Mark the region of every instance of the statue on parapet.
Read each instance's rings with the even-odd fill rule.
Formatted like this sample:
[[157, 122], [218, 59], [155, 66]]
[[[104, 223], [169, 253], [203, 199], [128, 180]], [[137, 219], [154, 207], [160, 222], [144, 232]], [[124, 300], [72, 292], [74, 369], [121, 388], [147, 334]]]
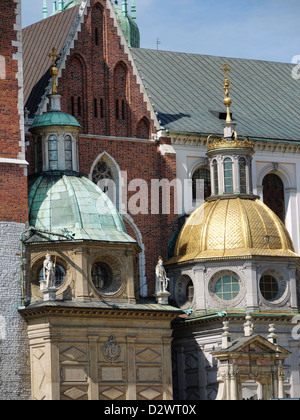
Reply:
[[158, 303], [166, 305], [168, 304], [168, 300], [170, 296], [170, 294], [167, 290], [169, 282], [169, 278], [167, 276], [166, 271], [163, 265], [163, 260], [160, 256], [158, 262], [156, 266], [155, 272], [156, 276], [156, 286], [155, 295], [158, 301]]

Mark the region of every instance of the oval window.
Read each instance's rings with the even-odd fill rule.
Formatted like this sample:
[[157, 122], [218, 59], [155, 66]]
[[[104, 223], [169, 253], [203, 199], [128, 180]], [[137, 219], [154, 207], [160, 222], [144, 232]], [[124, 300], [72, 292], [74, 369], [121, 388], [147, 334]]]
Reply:
[[93, 264], [91, 272], [92, 280], [92, 281], [97, 290], [101, 292], [105, 290], [110, 287], [112, 279], [112, 275], [110, 269], [106, 264], [98, 262]]
[[278, 283], [276, 279], [273, 276], [269, 275], [265, 275], [261, 277], [260, 282], [260, 290], [263, 296], [266, 300], [272, 300], [276, 298], [278, 294], [279, 290]]

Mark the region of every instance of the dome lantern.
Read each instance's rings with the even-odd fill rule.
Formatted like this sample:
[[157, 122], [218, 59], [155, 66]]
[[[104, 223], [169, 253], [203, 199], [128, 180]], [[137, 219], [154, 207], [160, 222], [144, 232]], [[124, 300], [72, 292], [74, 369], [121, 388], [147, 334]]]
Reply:
[[35, 172], [38, 173], [45, 171], [78, 171], [78, 135], [81, 130], [81, 127], [77, 120], [71, 115], [61, 111], [61, 95], [59, 95], [57, 88], [57, 82], [58, 70], [56, 66], [56, 61], [60, 56], [54, 47], [48, 56], [52, 58], [52, 65], [50, 71], [52, 78], [51, 92], [48, 96], [49, 102], [49, 111], [36, 117], [29, 131], [32, 133], [35, 144]]
[[252, 157], [254, 153], [253, 143], [247, 139], [239, 139], [236, 130], [236, 124], [232, 119], [232, 115], [230, 111], [232, 100], [229, 96], [231, 88], [231, 83], [228, 78], [228, 73], [231, 69], [226, 62], [221, 69], [225, 71], [225, 80], [223, 89], [225, 93], [224, 103], [227, 109], [227, 114], [226, 121], [224, 125], [224, 137], [218, 137], [211, 134], [207, 140], [207, 155], [209, 159], [212, 183], [212, 197], [219, 197], [225, 195], [253, 195], [252, 186]]

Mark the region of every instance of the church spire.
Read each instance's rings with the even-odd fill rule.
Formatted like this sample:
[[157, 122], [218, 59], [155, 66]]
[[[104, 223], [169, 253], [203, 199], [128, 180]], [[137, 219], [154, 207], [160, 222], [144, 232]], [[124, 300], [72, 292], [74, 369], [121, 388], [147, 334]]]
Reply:
[[47, 0], [43, 0], [43, 19], [45, 19], [49, 16], [48, 15]]
[[132, 18], [133, 19], [136, 21], [136, 7], [135, 0], [132, 0], [131, 8], [131, 12]]
[[58, 11], [61, 12], [64, 10], [64, 0], [59, 0]]
[[122, 0], [122, 12], [125, 17], [129, 16], [128, 15], [128, 9], [127, 0]]
[[55, 0], [53, 0], [53, 14], [56, 14], [57, 12], [57, 1]]

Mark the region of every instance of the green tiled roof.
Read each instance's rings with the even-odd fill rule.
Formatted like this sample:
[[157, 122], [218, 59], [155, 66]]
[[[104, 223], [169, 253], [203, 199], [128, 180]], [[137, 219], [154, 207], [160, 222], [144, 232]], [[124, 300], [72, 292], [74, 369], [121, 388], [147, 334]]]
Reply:
[[228, 74], [232, 84], [230, 95], [233, 101], [231, 108], [234, 120], [237, 124], [237, 131], [240, 136], [247, 136], [253, 138], [259, 138], [300, 141], [300, 80], [295, 80], [292, 76], [293, 64], [192, 54], [132, 48], [132, 53], [146, 89], [162, 126], [170, 131], [182, 133], [223, 134], [222, 122], [219, 118], [219, 113], [225, 113], [226, 109], [223, 103], [224, 95], [223, 87], [224, 81], [224, 73], [220, 68], [226, 61], [233, 70]]
[[125, 226], [121, 217], [117, 210], [106, 194], [96, 185], [91, 181], [82, 175], [75, 173], [68, 175], [58, 172], [44, 173], [30, 183], [29, 192], [29, 224], [34, 228], [60, 234], [66, 229], [74, 235], [74, 240], [78, 241], [85, 240], [122, 243], [136, 243], [127, 233]]

